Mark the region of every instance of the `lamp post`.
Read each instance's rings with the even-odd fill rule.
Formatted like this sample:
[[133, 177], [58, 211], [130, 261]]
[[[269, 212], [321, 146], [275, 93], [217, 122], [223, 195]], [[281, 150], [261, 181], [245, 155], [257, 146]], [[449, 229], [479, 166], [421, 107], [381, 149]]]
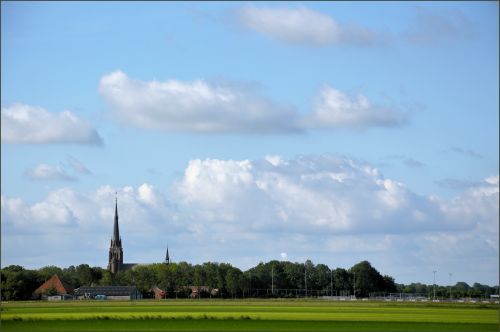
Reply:
[[331, 283], [331, 295], [330, 295], [332, 298], [333, 294], [333, 281], [332, 274], [333, 276], [333, 271], [331, 268], [330, 272], [331, 278], [330, 277], [331, 281], [330, 279]]
[[353, 277], [354, 275], [353, 282], [353, 295], [355, 298], [355, 279], [356, 281], [355, 276], [355, 272], [353, 272]]
[[434, 300], [436, 299], [436, 295], [435, 286], [436, 286], [435, 281], [436, 272], [438, 271], [434, 270], [433, 271], [434, 277], [433, 282], [433, 286]]
[[307, 270], [305, 262], [304, 265], [304, 275], [305, 291], [305, 296], [307, 299]]
[[274, 296], [274, 266], [272, 266], [272, 293]]
[[450, 302], [452, 299], [452, 273], [449, 273], [450, 280], [449, 293], [450, 293], [449, 298], [450, 296]]

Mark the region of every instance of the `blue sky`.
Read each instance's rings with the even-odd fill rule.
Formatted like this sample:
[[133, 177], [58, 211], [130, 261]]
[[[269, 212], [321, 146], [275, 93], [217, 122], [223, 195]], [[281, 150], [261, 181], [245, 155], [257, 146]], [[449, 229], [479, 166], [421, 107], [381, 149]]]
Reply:
[[[499, 163], [498, 2], [339, 2], [276, 3], [224, 2], [219, 3], [125, 2], [2, 2], [2, 85], [2, 265], [17, 264], [33, 267], [87, 263], [105, 267], [112, 222], [114, 191], [118, 191], [121, 227], [126, 261], [151, 262], [162, 260], [167, 240], [174, 260], [229, 262], [243, 269], [268, 259], [311, 260], [347, 268], [365, 258], [398, 282], [431, 282], [432, 270], [442, 271], [445, 284], [449, 273], [466, 282], [498, 283], [498, 173]], [[27, 240], [34, 245], [19, 249]], [[469, 270], [471, 261], [479, 266]]]

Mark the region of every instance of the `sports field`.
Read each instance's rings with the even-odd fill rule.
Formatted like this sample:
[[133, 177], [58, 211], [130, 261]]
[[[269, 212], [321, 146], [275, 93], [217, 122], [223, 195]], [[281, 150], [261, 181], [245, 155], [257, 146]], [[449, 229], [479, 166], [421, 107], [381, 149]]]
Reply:
[[136, 301], [132, 302], [96, 301], [38, 302], [23, 302], [1, 303], [1, 331], [8, 331], [475, 331], [498, 331], [499, 327], [498, 305], [478, 304], [412, 303], [378, 302], [334, 302], [318, 300], [248, 300], [244, 301], [218, 300], [184, 301], [169, 300], [165, 301]]

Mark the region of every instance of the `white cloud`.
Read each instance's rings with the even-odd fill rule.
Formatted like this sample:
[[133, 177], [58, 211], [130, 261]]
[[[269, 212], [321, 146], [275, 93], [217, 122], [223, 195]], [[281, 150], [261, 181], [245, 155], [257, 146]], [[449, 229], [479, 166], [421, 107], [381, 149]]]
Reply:
[[[192, 215], [192, 219], [200, 222], [207, 220], [219, 223], [239, 223], [247, 228], [243, 231], [260, 230], [258, 231], [283, 230], [307, 232], [360, 233], [387, 232], [394, 233], [473, 228], [475, 224], [473, 214], [476, 218], [480, 215], [472, 210], [469, 218], [449, 217], [448, 212], [459, 207], [464, 208], [473, 197], [466, 197], [463, 202], [454, 204], [415, 194], [403, 184], [383, 177], [377, 169], [372, 166], [341, 157], [328, 156], [314, 157], [300, 157], [286, 162], [275, 156], [261, 161], [194, 160], [189, 163], [183, 179], [175, 187], [179, 202]], [[481, 187], [473, 189], [483, 192], [494, 191], [494, 186], [485, 188]], [[494, 205], [489, 205], [484, 210], [493, 212]]]
[[467, 222], [476, 224], [486, 228], [492, 232], [496, 232], [498, 237], [499, 190], [498, 175], [489, 177], [467, 189], [463, 194], [449, 201], [441, 203], [441, 207], [449, 221], [459, 224]]
[[18, 103], [6, 107], [2, 107], [1, 114], [1, 138], [3, 142], [12, 143], [31, 143], [35, 144], [54, 143], [102, 144], [102, 140], [97, 131], [88, 124], [69, 111], [65, 111], [58, 113], [47, 112], [44, 108]]
[[339, 128], [356, 129], [364, 129], [372, 127], [392, 127], [404, 125], [409, 119], [409, 114], [389, 107], [384, 107], [370, 104], [366, 97], [359, 94], [355, 100], [335, 88], [325, 85], [320, 91], [312, 111], [301, 116], [293, 108], [278, 104], [257, 94], [254, 89], [243, 83], [237, 84], [212, 84], [202, 80], [183, 82], [175, 80], [142, 82], [130, 78], [119, 70], [102, 77], [99, 88], [101, 94], [113, 108], [117, 117], [128, 124], [147, 129], [204, 133], [241, 133], [245, 134], [260, 133], [294, 133], [312, 129], [335, 129]]
[[39, 231], [46, 231], [47, 228], [71, 225], [75, 223], [75, 218], [74, 209], [70, 208], [67, 202], [74, 200], [74, 193], [68, 189], [61, 189], [50, 193], [45, 200], [34, 204], [30, 205], [18, 198], [10, 198], [2, 195], [2, 216], [3, 224], [7, 227], [14, 225], [20, 230], [30, 232]]
[[[19, 198], [8, 197], [2, 193], [1, 199], [2, 229], [2, 261], [25, 264], [30, 261], [36, 268], [44, 264], [67, 265], [83, 263], [80, 257], [87, 257], [87, 263], [103, 266], [107, 264], [107, 249], [112, 232], [115, 200], [115, 191], [118, 191], [118, 204], [120, 228], [125, 248], [127, 262], [142, 261], [153, 258], [149, 252], [150, 248], [144, 249], [154, 243], [163, 251], [166, 239], [171, 239], [182, 232], [179, 227], [175, 208], [162, 194], [157, 192], [151, 185], [145, 183], [137, 188], [127, 186], [120, 188], [114, 188], [110, 186], [103, 186], [86, 193], [80, 193], [68, 187], [52, 191], [41, 201], [30, 204]], [[30, 238], [30, 246], [22, 246], [18, 244]]]
[[[265, 260], [276, 259], [276, 255], [298, 261], [309, 259], [335, 266], [348, 267], [366, 258], [384, 273], [394, 275], [398, 282], [424, 281], [426, 273], [436, 266], [450, 270], [462, 280], [474, 282], [491, 282], [498, 279], [498, 224], [499, 204], [498, 175], [488, 177], [452, 199], [418, 195], [401, 183], [384, 177], [378, 170], [369, 164], [339, 156], [304, 156], [286, 160], [276, 155], [260, 160], [225, 160], [211, 159], [190, 161], [182, 178], [169, 189], [169, 196], [151, 184], [117, 188], [121, 235], [124, 242], [126, 261], [151, 262], [163, 260], [167, 240], [177, 259], [198, 263], [209, 260], [229, 262], [244, 269]], [[86, 193], [80, 193], [68, 188], [51, 191], [43, 201], [28, 203], [21, 199], [2, 195], [2, 261], [6, 264], [48, 264], [67, 265], [81, 263], [106, 265], [107, 251], [113, 223], [115, 187], [103, 186]], [[75, 261], [75, 247], [86, 255], [88, 261]], [[478, 262], [478, 269], [468, 269], [470, 261]], [[29, 238], [31, 246], [19, 246]]]
[[143, 202], [150, 205], [154, 205], [158, 204], [158, 200], [157, 196], [158, 196], [153, 186], [146, 183], [145, 183], [138, 187], [138, 199]]
[[33, 180], [53, 180], [70, 181], [74, 181], [78, 179], [70, 175], [60, 166], [53, 166], [45, 164], [39, 164], [27, 170], [26, 173], [29, 178]]
[[[197, 160], [190, 163], [182, 180], [174, 186], [182, 215], [189, 223], [198, 244], [224, 237], [226, 250], [210, 249], [226, 257], [233, 257], [234, 261], [249, 260], [254, 264], [266, 259], [274, 259], [273, 252], [286, 252], [288, 256], [302, 261], [308, 258], [345, 267], [364, 259], [371, 260], [383, 273], [394, 274], [408, 281], [426, 281], [417, 275], [434, 268], [428, 264], [452, 270], [464, 280], [478, 281], [486, 275], [494, 281], [499, 271], [494, 267], [498, 257], [498, 184], [495, 176], [490, 177], [451, 200], [444, 200], [431, 196], [422, 196], [414, 193], [402, 183], [386, 178], [373, 166], [343, 157], [325, 156], [301, 157], [285, 161], [276, 156], [259, 161]], [[483, 262], [481, 270], [473, 271], [464, 268], [471, 259]], [[409, 258], [415, 265], [408, 267], [405, 262]]]
[[267, 161], [274, 166], [278, 166], [282, 164], [287, 163], [280, 157], [282, 156], [274, 155], [267, 155], [269, 156], [265, 156], [265, 160]]
[[120, 119], [136, 126], [148, 129], [156, 129], [168, 131], [180, 131], [210, 133], [225, 133], [229, 132], [256, 133], [294, 132], [299, 131], [296, 121], [297, 113], [290, 107], [276, 103], [260, 95], [254, 89], [236, 84], [215, 84], [202, 80], [187, 82], [172, 80], [162, 82], [156, 81], [144, 82], [131, 79], [124, 73], [120, 71], [116, 71], [102, 77], [99, 86], [99, 92], [113, 108]]
[[[31, 231], [45, 232], [47, 228], [68, 224], [74, 224], [88, 231], [95, 227], [94, 231], [98, 233], [102, 231], [103, 222], [107, 228], [112, 227], [112, 221], [114, 214], [115, 192], [118, 192], [118, 202], [120, 222], [127, 230], [130, 226], [142, 228], [134, 231], [146, 232], [151, 229], [147, 228], [158, 222], [163, 222], [162, 218], [167, 217], [171, 220], [175, 219], [174, 213], [175, 209], [168, 200], [151, 185], [145, 183], [138, 187], [125, 186], [121, 188], [114, 188], [108, 185], [100, 187], [93, 191], [86, 193], [80, 193], [68, 188], [62, 188], [50, 192], [45, 200], [30, 205], [18, 198], [13, 198], [2, 195], [2, 219], [6, 226], [22, 230], [25, 226], [29, 226]], [[58, 216], [53, 218], [47, 216]]]
[[427, 8], [419, 6], [415, 8], [415, 18], [409, 21], [408, 27], [399, 35], [393, 35], [389, 33], [375, 30], [365, 26], [361, 26], [351, 22], [339, 22], [327, 14], [301, 6], [294, 8], [245, 6], [237, 9], [233, 14], [238, 24], [246, 28], [276, 40], [290, 44], [308, 47], [323, 47], [333, 45], [373, 46], [382, 45], [399, 40], [404, 40], [417, 45], [439, 45], [456, 40], [471, 39], [476, 32], [471, 22], [461, 10], [455, 9], [445, 9]]
[[293, 44], [307, 46], [325, 46], [335, 44], [369, 45], [376, 43], [379, 38], [375, 32], [365, 27], [358, 26], [353, 24], [340, 24], [331, 17], [320, 12], [301, 7], [293, 9], [289, 8], [277, 8], [248, 6], [240, 8], [236, 11], [236, 16], [238, 21], [241, 25], [277, 40]]
[[316, 99], [313, 112], [304, 119], [305, 126], [313, 128], [324, 128], [328, 129], [337, 128], [365, 129], [371, 127], [392, 127], [404, 125], [409, 119], [409, 114], [389, 107], [380, 106], [371, 104], [366, 97], [360, 94], [355, 99], [329, 85], [325, 85], [320, 91]]
[[331, 17], [315, 11], [304, 8], [294, 9], [245, 7], [240, 9], [238, 13], [240, 22], [249, 28], [279, 40], [283, 40], [287, 42], [310, 45], [324, 45], [340, 41], [340, 29], [337, 23]]
[[491, 185], [496, 185], [498, 188], [499, 182], [499, 175], [493, 175], [488, 177], [484, 180], [485, 182]]
[[185, 173], [183, 182], [179, 189], [186, 201], [205, 202], [210, 205], [213, 203], [222, 204], [229, 199], [231, 195], [235, 194], [232, 189], [238, 190], [242, 186], [244, 187], [252, 184], [251, 164], [248, 160], [242, 161], [236, 161], [212, 160], [208, 159], [203, 161], [199, 160], [194, 160], [190, 161]]

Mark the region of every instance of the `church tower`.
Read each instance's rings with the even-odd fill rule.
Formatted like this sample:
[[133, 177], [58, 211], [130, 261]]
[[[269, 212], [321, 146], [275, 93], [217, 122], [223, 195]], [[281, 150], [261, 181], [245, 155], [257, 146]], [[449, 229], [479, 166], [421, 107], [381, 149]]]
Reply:
[[168, 246], [167, 244], [166, 255], [165, 260], [165, 264], [168, 265], [170, 264], [170, 258], [169, 253]]
[[109, 251], [109, 255], [108, 270], [113, 274], [117, 273], [123, 269], [123, 253], [120, 235], [119, 234], [118, 216], [117, 207], [117, 198], [116, 196], [115, 207], [114, 228]]

